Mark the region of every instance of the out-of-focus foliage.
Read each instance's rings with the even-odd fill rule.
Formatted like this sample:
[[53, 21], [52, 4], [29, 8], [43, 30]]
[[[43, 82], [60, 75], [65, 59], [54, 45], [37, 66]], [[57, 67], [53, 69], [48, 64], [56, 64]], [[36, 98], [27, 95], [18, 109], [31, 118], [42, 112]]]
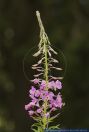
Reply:
[[[63, 99], [66, 104], [62, 110], [60, 116], [58, 120], [62, 128], [89, 128], [89, 60], [89, 4], [89, 0], [31, 0], [0, 0], [0, 132], [23, 132], [30, 131], [30, 126], [32, 123], [32, 119], [29, 119], [24, 109], [24, 105], [28, 100], [27, 95], [29, 88], [29, 82], [25, 78], [23, 72], [23, 67], [22, 63], [24, 56], [28, 51], [29, 49], [38, 44], [39, 28], [36, 18], [35, 13], [36, 9], [40, 11], [44, 25], [44, 26], [52, 44], [56, 47], [61, 49], [64, 53], [66, 57], [67, 63], [67, 69], [65, 77], [63, 83], [64, 87], [63, 88]], [[32, 61], [30, 57], [29, 62]], [[32, 72], [31, 75], [32, 77]]]

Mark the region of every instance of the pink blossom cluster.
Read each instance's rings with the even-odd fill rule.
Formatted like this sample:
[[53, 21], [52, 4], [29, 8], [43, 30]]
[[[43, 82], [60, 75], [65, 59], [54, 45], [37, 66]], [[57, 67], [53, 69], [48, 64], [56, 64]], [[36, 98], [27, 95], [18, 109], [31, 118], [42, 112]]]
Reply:
[[[57, 109], [61, 109], [63, 105], [62, 100], [62, 98], [59, 90], [62, 89], [62, 83], [58, 80], [54, 81], [54, 80], [47, 83], [46, 82], [45, 80], [40, 80], [37, 78], [36, 78], [33, 80], [34, 86], [31, 86], [31, 89], [29, 91], [29, 96], [31, 99], [30, 103], [26, 105], [25, 106], [25, 110], [27, 110], [30, 116], [38, 115], [39, 117], [39, 115], [42, 116], [49, 116], [51, 112], [57, 110]], [[44, 101], [47, 100], [47, 111], [46, 115], [44, 115], [44, 111], [43, 113], [44, 107]], [[48, 87], [48, 90], [46, 90], [46, 87]]]

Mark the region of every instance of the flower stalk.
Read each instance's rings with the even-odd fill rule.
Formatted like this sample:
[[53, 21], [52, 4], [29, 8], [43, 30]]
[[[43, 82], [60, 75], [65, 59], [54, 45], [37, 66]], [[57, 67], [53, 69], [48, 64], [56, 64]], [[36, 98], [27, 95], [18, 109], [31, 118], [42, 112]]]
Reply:
[[[47, 51], [48, 53], [47, 44], [47, 39], [49, 43], [49, 41], [48, 38], [45, 32], [44, 27], [42, 23], [39, 11], [36, 11], [37, 18], [39, 23], [40, 29], [40, 37], [41, 39], [43, 35], [43, 42], [44, 46], [43, 44], [44, 50], [44, 57], [45, 55], [44, 62], [45, 60], [44, 65], [44, 69], [45, 67], [44, 72], [44, 77], [46, 84], [45, 90], [48, 91], [48, 60]], [[45, 99], [44, 102], [44, 114], [45, 116], [46, 115], [47, 111], [47, 99]], [[47, 118], [48, 117], [44, 116], [43, 119], [43, 129], [45, 129], [47, 124]]]
[[[38, 57], [40, 56], [41, 58], [37, 63], [32, 65], [32, 69], [38, 71], [36, 72], [40, 72], [39, 73], [32, 76], [36, 77], [32, 80], [30, 81], [35, 85], [33, 86], [32, 86], [29, 92], [29, 97], [31, 98], [31, 102], [29, 104], [25, 105], [25, 109], [28, 110], [29, 115], [37, 122], [32, 125], [32, 130], [35, 132], [44, 132], [44, 130], [48, 128], [49, 129], [55, 129], [59, 128], [59, 125], [53, 126], [49, 126], [49, 123], [54, 121], [53, 120], [60, 114], [54, 115], [56, 116], [51, 116], [51, 112], [52, 113], [58, 109], [61, 109], [64, 104], [62, 101], [62, 98], [59, 90], [61, 90], [62, 86], [62, 84], [60, 80], [58, 80], [63, 78], [61, 77], [55, 77], [49, 74], [49, 71], [53, 69], [58, 70], [62, 70], [62, 68], [56, 67], [54, 65], [55, 63], [59, 63], [57, 59], [53, 58], [52, 55], [53, 54], [57, 55], [57, 53], [53, 48], [52, 50], [51, 44], [47, 35], [44, 28], [40, 15], [39, 11], [36, 11], [36, 14], [38, 21], [40, 29], [40, 41], [38, 45], [38, 51], [34, 54], [33, 55], [34, 57]], [[54, 92], [57, 91], [57, 94]]]

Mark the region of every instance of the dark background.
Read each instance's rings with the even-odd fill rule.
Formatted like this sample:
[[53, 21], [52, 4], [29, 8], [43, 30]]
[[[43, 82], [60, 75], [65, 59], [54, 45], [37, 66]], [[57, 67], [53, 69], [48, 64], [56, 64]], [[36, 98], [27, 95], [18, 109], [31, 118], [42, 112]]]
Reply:
[[[37, 20], [35, 13], [36, 10], [39, 10], [47, 33], [49, 37], [52, 44], [56, 47], [60, 49], [64, 54], [66, 56], [67, 66], [65, 77], [63, 81], [63, 89], [62, 91], [63, 99], [66, 104], [62, 110], [60, 115], [58, 119], [61, 128], [89, 128], [89, 0], [0, 0], [0, 132], [31, 132], [30, 127], [33, 122], [24, 109], [24, 105], [29, 102], [28, 93], [29, 87], [29, 83], [24, 76], [23, 69], [23, 59], [25, 55], [33, 46], [38, 44], [39, 40], [39, 28]], [[31, 61], [31, 56], [29, 61]]]

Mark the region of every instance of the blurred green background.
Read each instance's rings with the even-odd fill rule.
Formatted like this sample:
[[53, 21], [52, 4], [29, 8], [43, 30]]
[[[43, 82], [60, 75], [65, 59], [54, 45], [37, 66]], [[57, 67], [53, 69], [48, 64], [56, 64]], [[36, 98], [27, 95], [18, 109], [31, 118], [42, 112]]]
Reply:
[[[0, 132], [31, 132], [30, 127], [33, 122], [32, 118], [29, 118], [27, 113], [24, 109], [24, 105], [29, 102], [28, 93], [29, 87], [29, 83], [24, 76], [23, 69], [23, 59], [25, 55], [33, 46], [38, 44], [39, 40], [39, 28], [37, 20], [35, 13], [36, 10], [39, 10], [47, 33], [49, 37], [52, 44], [56, 47], [63, 51], [64, 55], [66, 56], [67, 66], [65, 77], [63, 81], [63, 89], [62, 91], [63, 99], [66, 104], [62, 110], [60, 116], [58, 120], [61, 125], [61, 128], [89, 128], [89, 0], [7, 0], [0, 0]], [[29, 61], [31, 61], [31, 57]]]

